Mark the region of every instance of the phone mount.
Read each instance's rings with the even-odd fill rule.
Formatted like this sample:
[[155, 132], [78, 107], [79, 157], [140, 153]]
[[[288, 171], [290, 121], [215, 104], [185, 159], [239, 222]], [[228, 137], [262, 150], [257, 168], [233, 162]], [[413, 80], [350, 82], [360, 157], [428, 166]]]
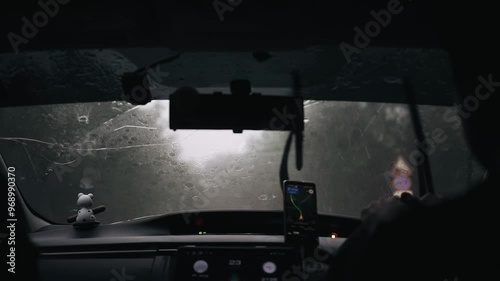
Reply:
[[285, 244], [290, 246], [310, 248], [315, 248], [318, 244], [318, 223], [316, 189], [315, 183], [284, 180], [283, 184], [284, 204], [284, 228]]

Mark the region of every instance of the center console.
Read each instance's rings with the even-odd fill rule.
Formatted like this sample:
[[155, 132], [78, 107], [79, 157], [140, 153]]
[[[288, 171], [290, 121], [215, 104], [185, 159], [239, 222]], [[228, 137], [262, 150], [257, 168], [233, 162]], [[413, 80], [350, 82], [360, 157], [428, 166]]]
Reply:
[[297, 249], [286, 247], [242, 247], [238, 248], [230, 247], [204, 247], [186, 246], [178, 249], [176, 275], [176, 280], [203, 280], [210, 281], [214, 280], [263, 281], [275, 281], [282, 280], [284, 275], [288, 272], [292, 272], [295, 268], [301, 264], [300, 254]]

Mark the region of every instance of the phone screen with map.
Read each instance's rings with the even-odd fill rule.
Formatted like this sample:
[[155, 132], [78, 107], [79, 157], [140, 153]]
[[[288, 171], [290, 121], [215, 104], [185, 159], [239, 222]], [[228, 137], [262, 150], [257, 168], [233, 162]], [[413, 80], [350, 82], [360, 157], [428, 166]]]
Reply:
[[318, 221], [317, 210], [316, 189], [315, 184], [311, 183], [291, 181], [284, 181], [284, 198], [285, 232], [285, 240], [287, 243], [300, 242], [305, 242], [317, 240], [317, 231]]

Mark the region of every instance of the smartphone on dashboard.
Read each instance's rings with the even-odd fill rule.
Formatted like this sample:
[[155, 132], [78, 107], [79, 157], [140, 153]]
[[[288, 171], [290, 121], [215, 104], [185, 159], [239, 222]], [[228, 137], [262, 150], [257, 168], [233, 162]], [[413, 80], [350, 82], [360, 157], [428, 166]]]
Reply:
[[317, 206], [316, 187], [314, 183], [284, 180], [283, 184], [284, 200], [285, 244], [301, 244], [317, 242], [318, 238], [318, 223]]

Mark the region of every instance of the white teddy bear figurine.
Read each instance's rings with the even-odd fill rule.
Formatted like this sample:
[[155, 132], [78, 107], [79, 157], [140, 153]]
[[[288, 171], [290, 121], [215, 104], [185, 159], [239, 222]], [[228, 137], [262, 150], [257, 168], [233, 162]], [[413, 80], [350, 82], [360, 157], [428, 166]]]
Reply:
[[90, 193], [86, 195], [82, 193], [79, 193], [78, 196], [77, 204], [80, 209], [77, 214], [76, 223], [84, 223], [95, 222], [96, 220], [93, 210], [92, 211], [93, 201], [92, 199], [94, 194]]

